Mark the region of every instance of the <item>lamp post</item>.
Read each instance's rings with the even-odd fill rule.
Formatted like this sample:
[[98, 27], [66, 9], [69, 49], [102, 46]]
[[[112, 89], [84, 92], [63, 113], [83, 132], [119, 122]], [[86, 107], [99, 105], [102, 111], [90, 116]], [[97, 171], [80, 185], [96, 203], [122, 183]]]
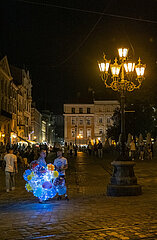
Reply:
[[119, 156], [117, 160], [112, 162], [114, 169], [113, 174], [111, 178], [111, 182], [107, 188], [107, 194], [111, 196], [119, 196], [136, 195], [140, 195], [142, 191], [141, 190], [141, 186], [137, 184], [137, 179], [135, 176], [133, 166], [134, 168], [135, 162], [129, 161], [128, 156], [126, 149], [125, 138], [125, 92], [129, 91], [130, 92], [134, 91], [135, 89], [139, 89], [141, 85], [144, 78], [144, 73], [146, 65], [141, 64], [141, 60], [140, 57], [136, 66], [134, 62], [129, 61], [127, 57], [128, 52], [128, 48], [121, 48], [117, 50], [119, 54], [119, 59], [115, 58], [114, 62], [115, 63], [111, 64], [111, 60], [107, 60], [104, 55], [103, 62], [99, 63], [98, 64], [100, 70], [100, 74], [102, 79], [104, 83], [107, 88], [111, 88], [112, 90], [120, 92], [121, 99], [120, 103], [121, 117], [121, 124], [120, 147], [120, 152]]
[[75, 125], [75, 148], [76, 146], [76, 142], [77, 130], [77, 125]]

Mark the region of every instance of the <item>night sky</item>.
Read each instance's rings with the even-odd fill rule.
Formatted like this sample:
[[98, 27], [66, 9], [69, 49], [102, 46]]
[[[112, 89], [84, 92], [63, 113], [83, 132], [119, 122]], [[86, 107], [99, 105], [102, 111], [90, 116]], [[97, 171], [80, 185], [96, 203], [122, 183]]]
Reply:
[[[146, 79], [140, 92], [148, 90], [152, 91], [151, 87], [156, 82], [157, 64], [157, 1], [153, 0], [148, 1], [134, 0], [130, 1], [116, 0], [97, 0], [72, 0], [61, 1], [50, 0], [44, 1], [40, 0], [28, 1], [1, 0], [0, 22], [1, 26], [0, 41], [0, 57], [7, 55], [9, 63], [16, 66], [23, 67], [30, 70], [33, 86], [32, 93], [38, 109], [48, 109], [56, 113], [62, 113], [64, 103], [88, 102], [92, 102], [92, 91], [95, 90], [95, 100], [106, 99], [117, 99], [118, 95], [111, 90], [106, 89], [99, 76], [97, 61], [101, 59], [103, 51], [109, 59], [117, 55], [117, 48], [122, 46], [129, 47], [129, 56], [136, 60], [140, 56], [143, 62], [147, 64], [146, 75]], [[102, 15], [97, 13], [106, 13], [107, 15]], [[59, 5], [65, 7], [60, 9]], [[156, 92], [156, 87], [152, 89]], [[122, 18], [124, 16], [129, 18]]]

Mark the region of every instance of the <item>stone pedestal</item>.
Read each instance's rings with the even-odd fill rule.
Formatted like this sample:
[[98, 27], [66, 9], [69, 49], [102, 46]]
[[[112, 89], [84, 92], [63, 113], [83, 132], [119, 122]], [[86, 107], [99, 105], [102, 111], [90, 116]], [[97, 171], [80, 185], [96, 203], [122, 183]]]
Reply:
[[114, 169], [113, 174], [111, 178], [111, 182], [107, 187], [107, 195], [110, 196], [133, 196], [140, 195], [142, 194], [142, 190], [140, 185], [137, 184], [137, 179], [135, 176], [133, 166], [134, 168], [135, 163], [131, 161], [115, 161], [111, 163], [113, 165]]

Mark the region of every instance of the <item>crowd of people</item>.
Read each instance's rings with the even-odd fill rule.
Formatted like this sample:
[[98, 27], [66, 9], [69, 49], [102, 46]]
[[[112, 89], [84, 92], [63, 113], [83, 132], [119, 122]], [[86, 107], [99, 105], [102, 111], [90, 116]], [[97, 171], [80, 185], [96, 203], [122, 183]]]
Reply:
[[[62, 156], [62, 152], [61, 147], [55, 147], [50, 149], [46, 144], [42, 144], [37, 146], [33, 146], [27, 145], [29, 146], [15, 144], [11, 146], [12, 145], [3, 145], [3, 143], [0, 143], [0, 167], [5, 170], [6, 180], [6, 191], [8, 192], [15, 189], [15, 175], [21, 168], [22, 172], [29, 167], [31, 170], [31, 165], [34, 161], [41, 162], [46, 166], [46, 162], [45, 160], [46, 156], [49, 152], [53, 150], [56, 154], [57, 157], [53, 163], [57, 171], [59, 171], [60, 177], [65, 178], [65, 171], [68, 165], [67, 159]], [[138, 142], [132, 138], [130, 142], [126, 145], [128, 153], [128, 157], [133, 161], [138, 159], [142, 161], [145, 160], [151, 160], [155, 151], [157, 152], [155, 149], [157, 149], [157, 140], [153, 145], [151, 141], [144, 141], [142, 140]], [[100, 140], [99, 142], [94, 144], [89, 143], [85, 148], [80, 149], [77, 145], [70, 143], [69, 146], [66, 142], [63, 148], [64, 157], [77, 156], [77, 151], [79, 150], [87, 152], [89, 156], [93, 155], [98, 157], [102, 159], [105, 151], [105, 144], [104, 146]], [[106, 149], [111, 150], [112, 146], [106, 145]], [[116, 146], [113, 147], [116, 148]]]
[[[29, 146], [25, 147], [23, 144], [23, 146], [15, 145], [6, 146], [1, 143], [0, 146], [1, 168], [5, 171], [6, 185], [6, 192], [10, 192], [10, 190], [15, 190], [15, 174], [19, 172], [18, 171], [20, 168], [22, 170], [22, 174], [26, 169], [33, 169], [33, 164], [38, 165], [43, 167], [46, 168], [47, 164], [45, 159], [49, 151], [53, 150], [52, 149], [48, 149], [47, 145], [42, 144], [37, 147], [38, 146]], [[59, 174], [59, 178], [65, 179], [65, 170], [67, 169], [68, 165], [67, 159], [62, 156], [62, 150], [60, 149], [56, 149], [56, 160], [55, 158], [54, 162], [52, 158], [52, 163]], [[67, 193], [65, 193], [65, 199], [69, 200]], [[60, 200], [62, 196], [58, 195], [58, 200]]]
[[138, 143], [137, 144], [133, 138], [132, 140], [129, 145], [130, 146], [126, 146], [128, 147], [129, 157], [134, 161], [136, 159], [143, 160], [141, 161], [146, 160], [152, 160], [153, 155], [154, 151], [154, 147], [151, 141], [146, 143], [143, 142], [145, 141], [142, 141]]

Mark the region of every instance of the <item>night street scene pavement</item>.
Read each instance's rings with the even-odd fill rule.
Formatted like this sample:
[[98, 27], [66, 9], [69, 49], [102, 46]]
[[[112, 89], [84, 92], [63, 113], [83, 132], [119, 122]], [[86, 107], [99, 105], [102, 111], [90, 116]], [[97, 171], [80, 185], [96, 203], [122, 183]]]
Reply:
[[[150, 161], [136, 161], [135, 172], [139, 183], [142, 187], [143, 194], [139, 196], [125, 197], [114, 197], [106, 196], [106, 188], [112, 172], [110, 162], [116, 157], [115, 153], [106, 153], [102, 160], [94, 156], [88, 156], [87, 153], [79, 152], [77, 157], [69, 157], [69, 167], [66, 174], [67, 178], [68, 193], [70, 201], [63, 200], [51, 199], [42, 204], [39, 203], [37, 199], [32, 194], [27, 192], [24, 187], [25, 183], [22, 176], [21, 170], [16, 177], [17, 188], [13, 192], [5, 193], [4, 172], [1, 172], [0, 210], [0, 239], [71, 239], [69, 240], [78, 239], [97, 239], [95, 240], [104, 239], [131, 239], [129, 240], [138, 239], [157, 239], [157, 213], [156, 209], [157, 199], [157, 179], [156, 175], [157, 163], [157, 158]], [[50, 154], [47, 160], [50, 163], [54, 158], [54, 154]]]
[[157, 64], [157, 0], [130, 0], [65, 0], [2, 0], [0, 4], [0, 22], [1, 26], [0, 41], [0, 240], [110, 240], [157, 240]]

